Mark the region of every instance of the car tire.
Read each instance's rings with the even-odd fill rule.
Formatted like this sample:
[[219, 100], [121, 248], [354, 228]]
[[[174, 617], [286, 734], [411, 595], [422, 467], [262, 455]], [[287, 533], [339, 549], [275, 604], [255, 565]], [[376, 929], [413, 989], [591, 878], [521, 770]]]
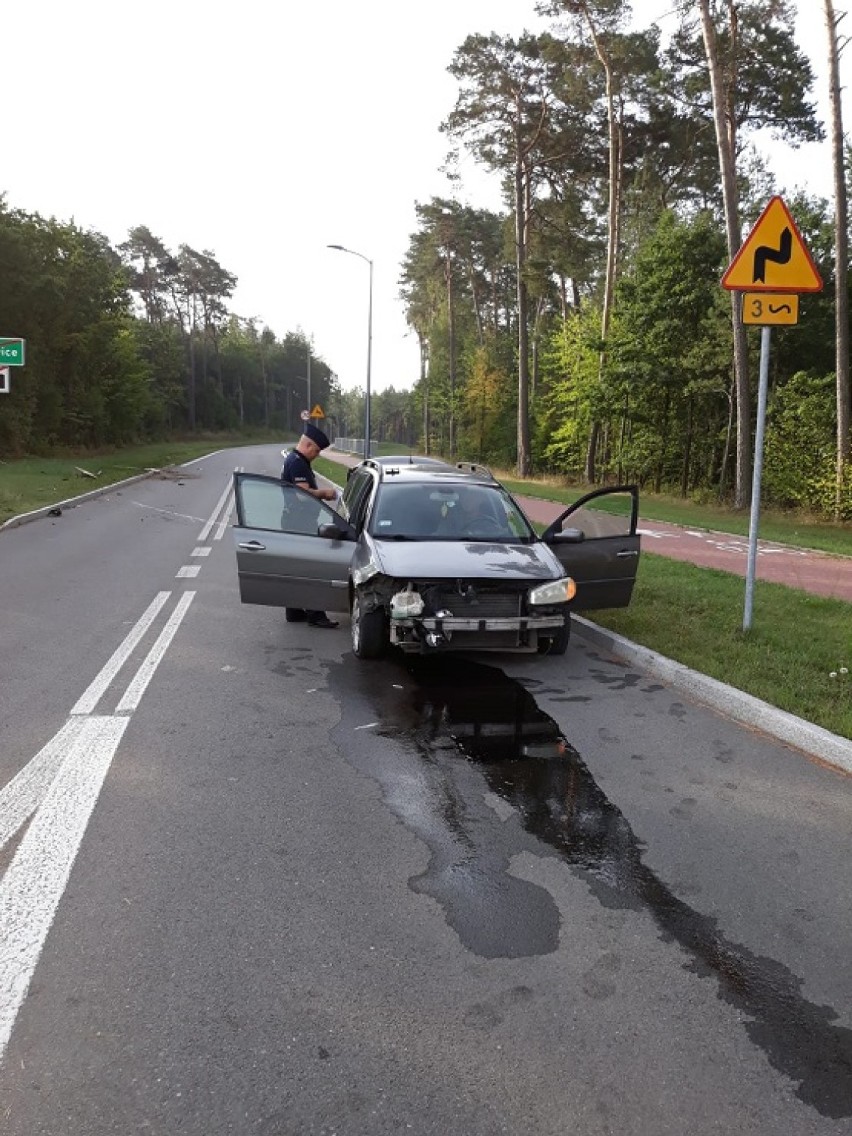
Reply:
[[569, 644], [571, 627], [569, 615], [564, 626], [561, 628], [552, 636], [544, 637], [539, 635], [538, 646], [538, 653], [546, 655], [564, 655]]
[[381, 657], [386, 651], [389, 643], [387, 625], [387, 617], [385, 611], [381, 608], [370, 611], [364, 611], [360, 594], [356, 589], [353, 595], [351, 613], [351, 629], [353, 649], [356, 656], [361, 659], [375, 659]]
[[304, 609], [289, 608], [285, 608], [285, 621], [288, 623], [305, 622], [307, 617]]

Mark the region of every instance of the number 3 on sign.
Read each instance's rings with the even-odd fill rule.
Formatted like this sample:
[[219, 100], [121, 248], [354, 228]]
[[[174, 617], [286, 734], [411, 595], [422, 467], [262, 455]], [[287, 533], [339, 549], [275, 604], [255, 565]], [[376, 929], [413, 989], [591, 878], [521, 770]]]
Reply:
[[798, 321], [799, 298], [797, 294], [777, 293], [744, 293], [742, 299], [742, 323], [748, 325], [795, 325]]

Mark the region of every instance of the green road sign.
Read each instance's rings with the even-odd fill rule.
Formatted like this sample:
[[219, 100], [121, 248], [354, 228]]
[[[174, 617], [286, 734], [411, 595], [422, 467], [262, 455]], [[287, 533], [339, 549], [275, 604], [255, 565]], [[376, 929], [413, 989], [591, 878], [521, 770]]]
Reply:
[[25, 340], [21, 338], [0, 337], [0, 366], [4, 367], [11, 366], [23, 366], [25, 359]]

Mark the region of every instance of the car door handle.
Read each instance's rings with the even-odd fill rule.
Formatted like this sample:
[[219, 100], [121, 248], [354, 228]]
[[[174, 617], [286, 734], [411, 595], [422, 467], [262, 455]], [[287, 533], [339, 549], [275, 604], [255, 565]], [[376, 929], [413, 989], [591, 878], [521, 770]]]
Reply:
[[638, 557], [639, 554], [637, 550], [624, 550], [616, 553], [616, 558], [625, 558]]
[[246, 542], [240, 542], [238, 545], [239, 548], [253, 551], [261, 551], [266, 549], [265, 545], [258, 541], [253, 540]]

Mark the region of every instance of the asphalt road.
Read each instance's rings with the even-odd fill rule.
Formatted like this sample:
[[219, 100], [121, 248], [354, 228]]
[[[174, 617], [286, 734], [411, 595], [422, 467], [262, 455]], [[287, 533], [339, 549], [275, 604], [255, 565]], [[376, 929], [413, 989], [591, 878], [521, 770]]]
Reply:
[[4, 601], [0, 614], [0, 870], [0, 1128], [5, 1136], [128, 1134], [478, 1134], [849, 1133], [852, 1114], [852, 978], [848, 868], [852, 781], [687, 700], [578, 639], [563, 659], [501, 657], [417, 667], [395, 659], [359, 664], [350, 653], [347, 619], [333, 633], [285, 623], [281, 611], [239, 606], [226, 489], [235, 466], [277, 473], [278, 453], [266, 447], [211, 456], [175, 480], [147, 480], [0, 535]]

